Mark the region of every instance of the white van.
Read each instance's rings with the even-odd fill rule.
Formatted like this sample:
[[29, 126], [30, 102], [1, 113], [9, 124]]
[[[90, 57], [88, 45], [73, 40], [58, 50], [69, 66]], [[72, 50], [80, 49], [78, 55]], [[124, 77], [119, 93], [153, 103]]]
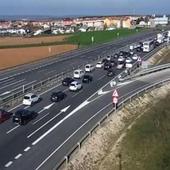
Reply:
[[79, 69], [77, 70], [75, 70], [73, 74], [73, 77], [79, 79], [83, 77], [85, 73], [83, 70]]
[[91, 64], [87, 64], [86, 66], [85, 64], [85, 71], [88, 72], [92, 72], [95, 68], [95, 66]]

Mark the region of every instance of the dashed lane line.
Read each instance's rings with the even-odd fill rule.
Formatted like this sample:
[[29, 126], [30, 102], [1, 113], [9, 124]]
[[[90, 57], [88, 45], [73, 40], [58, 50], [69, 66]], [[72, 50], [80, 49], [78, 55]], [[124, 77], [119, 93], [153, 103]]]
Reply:
[[21, 125], [18, 125], [6, 132], [6, 134], [8, 134], [10, 133], [19, 127]]
[[22, 155], [21, 153], [16, 156], [15, 155], [15, 159], [19, 159]]
[[7, 168], [13, 164], [13, 161], [9, 161], [6, 165], [5, 163], [5, 167]]

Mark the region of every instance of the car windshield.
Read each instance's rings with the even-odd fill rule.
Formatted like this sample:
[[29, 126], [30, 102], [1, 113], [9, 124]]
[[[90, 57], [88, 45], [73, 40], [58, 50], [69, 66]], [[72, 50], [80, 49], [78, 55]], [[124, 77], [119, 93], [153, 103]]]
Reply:
[[24, 96], [24, 100], [25, 99], [27, 100], [31, 98], [28, 96]]
[[23, 115], [24, 111], [25, 110], [20, 110], [16, 112], [15, 113], [16, 116]]
[[84, 75], [84, 78], [89, 78], [89, 75]]
[[74, 74], [79, 74], [79, 72], [77, 71], [75, 71]]

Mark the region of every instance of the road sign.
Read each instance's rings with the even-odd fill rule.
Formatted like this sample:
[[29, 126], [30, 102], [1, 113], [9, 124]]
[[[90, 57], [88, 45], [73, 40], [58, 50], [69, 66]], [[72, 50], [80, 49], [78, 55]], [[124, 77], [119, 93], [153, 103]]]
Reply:
[[118, 103], [118, 98], [117, 97], [113, 97], [113, 103], [116, 104]]
[[112, 97], [119, 97], [117, 90], [114, 90], [113, 95], [112, 93]]
[[142, 62], [142, 61], [141, 57], [138, 57], [138, 62]]

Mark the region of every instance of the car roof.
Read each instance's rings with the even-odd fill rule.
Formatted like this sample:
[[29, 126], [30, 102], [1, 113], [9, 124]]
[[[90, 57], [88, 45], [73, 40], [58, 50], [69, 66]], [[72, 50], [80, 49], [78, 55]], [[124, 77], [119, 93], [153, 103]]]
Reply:
[[65, 80], [74, 79], [70, 77], [67, 77], [63, 79]]
[[70, 84], [75, 84], [80, 83], [78, 81], [74, 81]]
[[87, 74], [85, 74], [84, 77], [88, 77], [87, 76], [89, 77], [93, 77], [91, 75]]
[[59, 92], [54, 92], [51, 94], [63, 94], [63, 92], [61, 91], [57, 91]]
[[77, 72], [82, 71], [84, 70], [81, 69], [76, 69], [78, 70], [74, 70], [74, 72], [79, 71]]
[[27, 115], [25, 114], [30, 113], [30, 111], [25, 109], [21, 109], [19, 110], [18, 110], [14, 113], [17, 114], [21, 114], [19, 115], [23, 114], [21, 115]]
[[36, 94], [30, 93], [29, 93], [24, 96], [27, 96], [29, 97]]

